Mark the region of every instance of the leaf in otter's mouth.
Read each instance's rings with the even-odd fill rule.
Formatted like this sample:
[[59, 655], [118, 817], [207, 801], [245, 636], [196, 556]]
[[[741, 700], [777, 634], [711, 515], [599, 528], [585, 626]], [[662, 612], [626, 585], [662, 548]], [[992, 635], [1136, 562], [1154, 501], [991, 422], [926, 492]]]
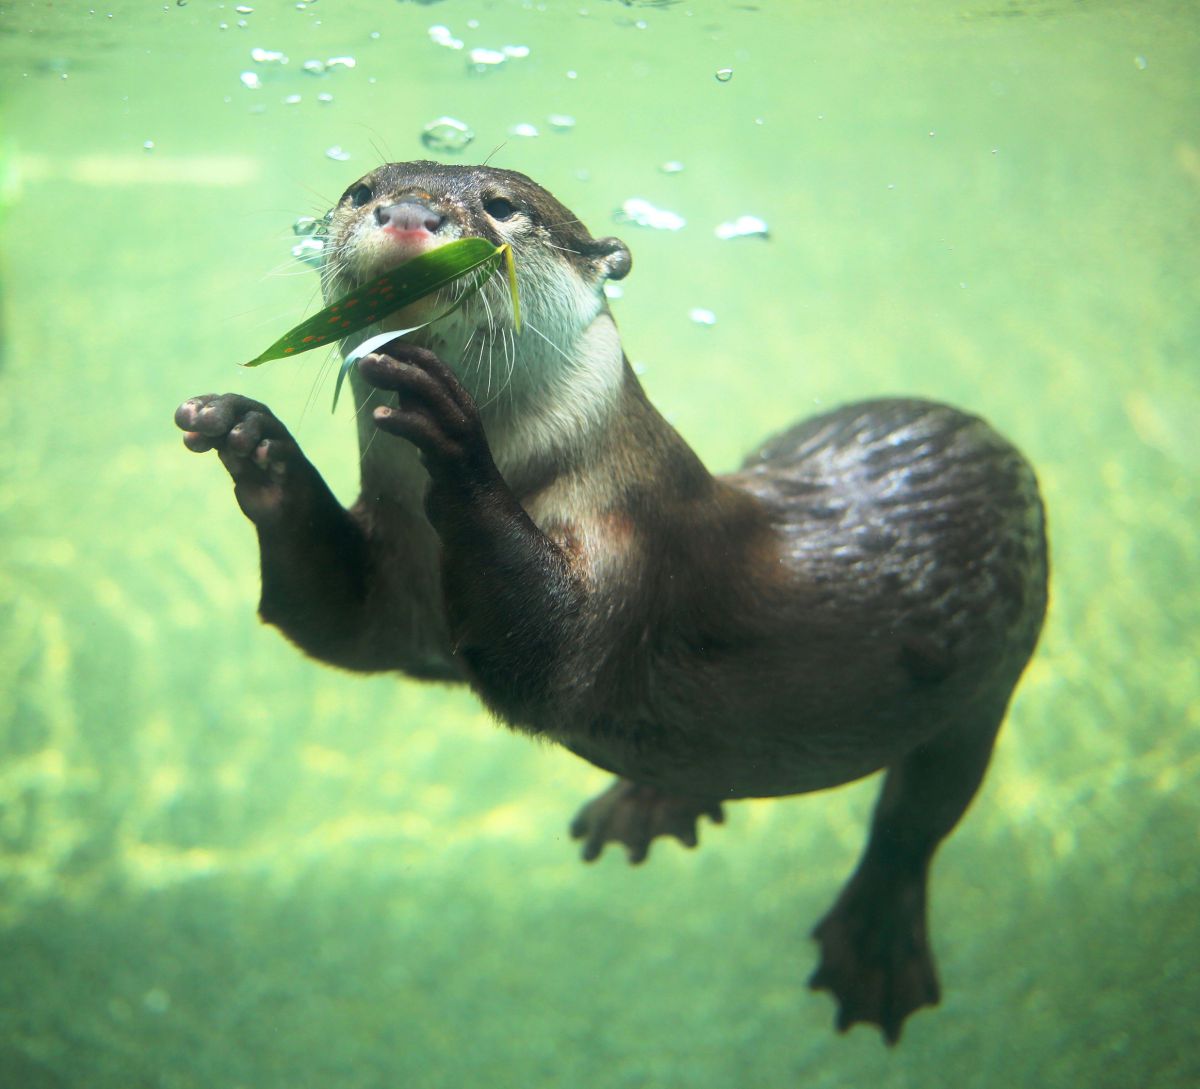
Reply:
[[452, 312], [481, 287], [502, 262], [506, 265], [515, 328], [520, 329], [520, 314], [512, 249], [507, 243], [497, 246], [482, 238], [472, 237], [453, 241], [409, 260], [362, 286], [298, 325], [244, 366], [254, 367], [270, 360], [294, 355], [331, 344], [425, 297], [473, 272], [477, 274], [449, 307], [435, 317], [412, 328], [396, 331], [397, 336], [432, 323]]

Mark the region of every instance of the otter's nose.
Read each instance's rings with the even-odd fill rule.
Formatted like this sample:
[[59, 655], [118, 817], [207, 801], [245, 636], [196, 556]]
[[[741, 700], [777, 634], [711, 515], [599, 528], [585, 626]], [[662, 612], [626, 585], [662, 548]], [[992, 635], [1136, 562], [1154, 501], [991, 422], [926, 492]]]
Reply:
[[401, 231], [425, 230], [431, 233], [436, 232], [446, 220], [446, 216], [434, 211], [425, 205], [415, 201], [405, 201], [385, 206], [377, 206], [374, 213], [378, 226]]

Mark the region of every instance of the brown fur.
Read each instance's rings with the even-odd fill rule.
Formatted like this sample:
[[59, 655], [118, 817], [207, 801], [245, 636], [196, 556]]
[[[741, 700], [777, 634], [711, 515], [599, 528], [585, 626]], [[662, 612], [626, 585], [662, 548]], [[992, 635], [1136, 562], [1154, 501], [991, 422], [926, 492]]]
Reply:
[[[355, 375], [370, 444], [359, 502], [344, 511], [270, 410], [235, 395], [194, 398], [176, 414], [191, 449], [218, 448], [260, 538], [263, 576], [261, 615], [313, 656], [345, 668], [468, 682], [505, 723], [559, 742], [622, 780], [582, 811], [573, 829], [593, 858], [607, 842], [622, 842], [639, 861], [654, 835], [671, 834], [693, 844], [698, 815], [720, 818], [722, 800], [812, 791], [890, 768], [861, 868], [818, 931], [824, 958], [813, 985], [831, 988], [841, 1003], [839, 1026], [873, 1020], [893, 1042], [906, 1015], [939, 994], [925, 931], [925, 877], [934, 849], [965, 809], [981, 778], [1013, 688], [1036, 643], [1046, 602], [1046, 550], [1037, 482], [1019, 453], [979, 419], [942, 405], [912, 400], [867, 401], [806, 421], [766, 444], [736, 474], [715, 478], [648, 401], [624, 358], [596, 358], [609, 317], [600, 294], [603, 280], [628, 271], [628, 253], [616, 239], [595, 240], [549, 193], [512, 171], [391, 163], [349, 190], [330, 224], [334, 247], [353, 247], [368, 214], [385, 221], [394, 200], [419, 201], [451, 232], [513, 242], [519, 269], [557, 268], [569, 295], [596, 299], [580, 362], [615, 376], [569, 434], [548, 430], [540, 447], [523, 428], [563, 392], [531, 369], [509, 405], [481, 406], [440, 355], [448, 342], [430, 333], [363, 359]], [[496, 223], [484, 209], [497, 192], [520, 210]]]

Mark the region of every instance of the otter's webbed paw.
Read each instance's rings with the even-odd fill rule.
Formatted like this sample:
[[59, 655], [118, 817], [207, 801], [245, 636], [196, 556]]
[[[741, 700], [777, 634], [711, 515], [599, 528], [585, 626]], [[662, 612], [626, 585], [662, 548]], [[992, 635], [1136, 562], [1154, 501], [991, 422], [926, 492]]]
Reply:
[[470, 488], [491, 483], [498, 477], [475, 402], [449, 367], [433, 352], [395, 340], [380, 351], [363, 357], [358, 364], [361, 375], [373, 387], [396, 394], [396, 403], [374, 407], [373, 418], [379, 429], [412, 442], [417, 447], [435, 485]]
[[941, 995], [928, 939], [926, 921], [926, 874], [924, 866], [893, 869], [867, 860], [855, 873], [828, 914], [812, 932], [821, 949], [820, 965], [808, 982], [812, 990], [829, 990], [838, 1002], [836, 1027], [841, 1033], [857, 1022], [873, 1023], [881, 1028], [887, 1044], [894, 1045], [899, 1039], [905, 1018], [924, 1005], [936, 1005]]
[[[195, 396], [182, 403], [175, 412], [174, 422], [184, 433], [184, 445], [195, 453], [214, 449], [235, 483], [235, 494], [244, 513], [258, 525], [283, 516], [291, 498], [299, 499], [308, 475], [316, 473], [288, 431], [266, 405], [236, 394]], [[297, 467], [306, 471], [297, 475]]]
[[570, 827], [572, 838], [584, 840], [582, 856], [588, 862], [598, 858], [607, 842], [621, 843], [626, 847], [629, 861], [635, 865], [647, 857], [651, 842], [656, 836], [672, 835], [690, 849], [697, 845], [697, 819], [706, 814], [715, 824], [723, 823], [724, 817], [721, 803], [715, 800], [683, 797], [663, 793], [654, 788], [618, 778], [606, 791], [585, 805], [576, 816]]

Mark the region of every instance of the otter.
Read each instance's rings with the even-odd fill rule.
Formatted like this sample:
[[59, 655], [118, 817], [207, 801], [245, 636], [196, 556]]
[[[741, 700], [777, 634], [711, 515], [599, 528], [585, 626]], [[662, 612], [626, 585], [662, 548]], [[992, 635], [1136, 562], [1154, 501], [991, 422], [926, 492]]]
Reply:
[[[885, 399], [852, 404], [801, 422], [758, 447], [737, 472], [714, 476], [649, 402], [625, 356], [603, 287], [630, 272], [630, 251], [618, 238], [595, 237], [548, 191], [514, 170], [417, 162], [382, 165], [349, 187], [327, 219], [322, 289], [329, 302], [403, 261], [464, 236], [513, 247], [524, 320], [518, 331], [499, 277], [442, 318], [359, 358], [351, 369], [361, 453], [361, 496], [345, 510], [280, 420], [265, 405], [234, 393], [189, 398], [174, 416], [190, 451], [216, 451], [259, 538], [262, 617], [313, 658], [353, 671], [400, 671], [419, 678], [469, 684], [503, 723], [564, 747], [617, 777], [570, 825], [588, 861], [616, 842], [638, 863], [661, 835], [695, 846], [700, 816], [720, 824], [727, 800], [815, 792], [887, 769], [864, 851], [848, 883], [814, 932], [821, 958], [809, 985], [833, 992], [838, 1030], [871, 1022], [894, 1044], [908, 1015], [940, 997], [926, 926], [927, 876], [933, 854], [976, 794], [1013, 690], [1037, 642], [1046, 604], [1048, 568], [1042, 504], [1033, 470], [1017, 450], [980, 418], [929, 400]], [[447, 308], [438, 298], [389, 316], [375, 331], [402, 330]]]

